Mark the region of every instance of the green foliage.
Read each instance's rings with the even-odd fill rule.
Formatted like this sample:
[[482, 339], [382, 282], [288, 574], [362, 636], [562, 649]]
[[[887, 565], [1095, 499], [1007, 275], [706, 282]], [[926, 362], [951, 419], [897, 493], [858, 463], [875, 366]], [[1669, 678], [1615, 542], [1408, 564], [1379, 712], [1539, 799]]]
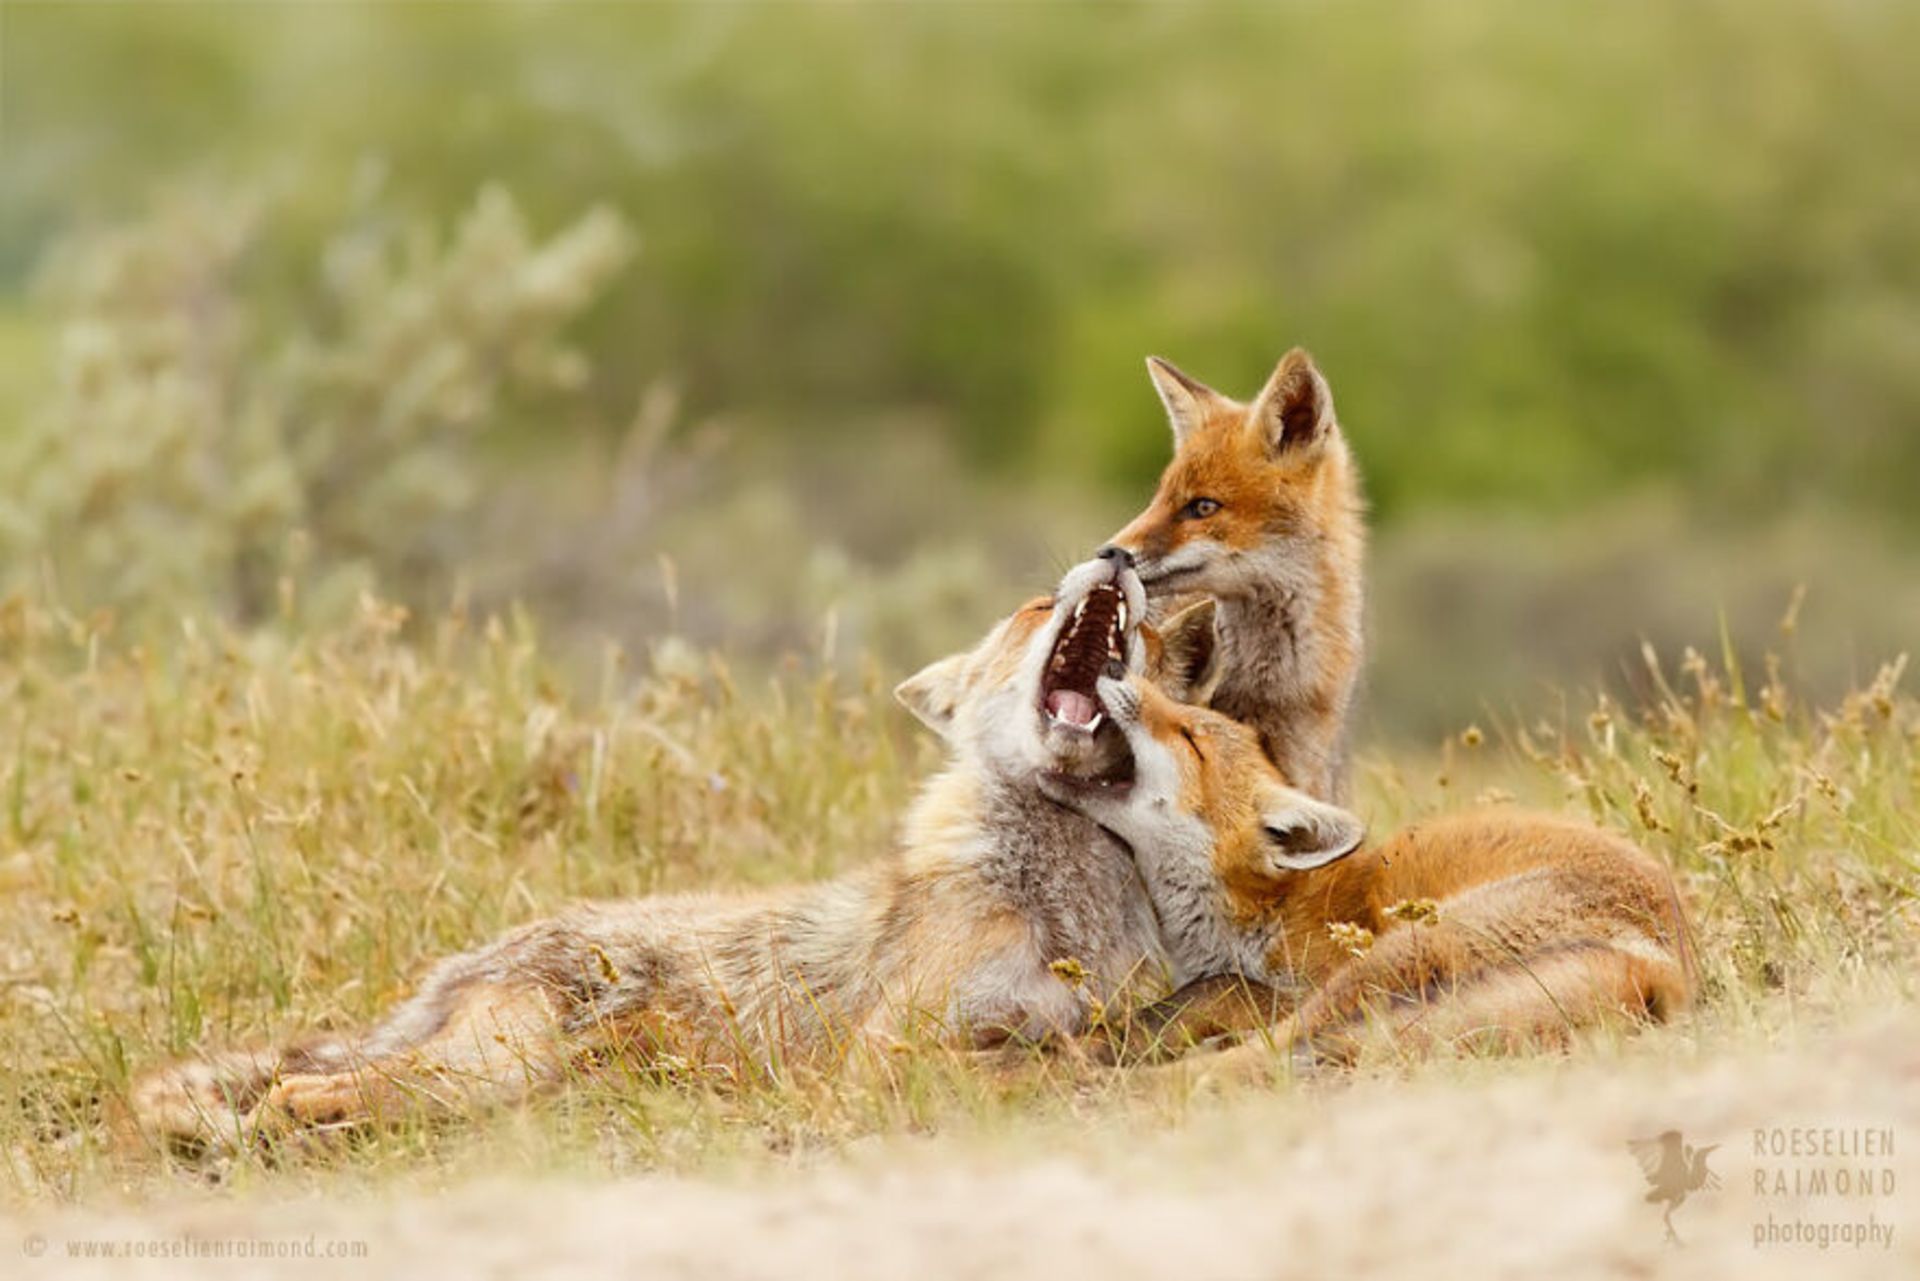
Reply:
[[[1232, 390], [1250, 391], [1287, 344], [1307, 343], [1327, 366], [1387, 521], [1416, 505], [1511, 503], [1554, 511], [1594, 493], [1667, 477], [1711, 510], [1768, 516], [1785, 500], [1912, 511], [1903, 490], [1919, 466], [1920, 190], [1905, 178], [1920, 138], [1920, 97], [1909, 92], [1920, 14], [1902, 4], [1808, 5], [1778, 0], [1657, 6], [1409, 3], [1170, 6], [165, 5], [15, 6], [7, 26], [9, 201], [2, 230], [14, 277], [80, 212], [134, 208], [157, 178], [188, 170], [271, 181], [286, 194], [265, 234], [279, 263], [306, 263], [333, 232], [332, 194], [364, 163], [385, 168], [399, 208], [444, 222], [489, 180], [523, 194], [543, 223], [606, 202], [644, 228], [649, 266], [597, 308], [582, 339], [621, 407], [663, 374], [681, 382], [692, 422], [722, 411], [753, 434], [870, 432], [873, 410], [930, 406], [974, 459], [1138, 486], [1158, 467], [1165, 439], [1139, 361], [1155, 350]], [[284, 269], [260, 284], [283, 306], [312, 280]]]
[[0, 553], [19, 572], [47, 565], [90, 604], [182, 608], [205, 600], [242, 619], [265, 615], [296, 532], [313, 560], [313, 589], [330, 598], [374, 568], [404, 586], [444, 520], [469, 508], [484, 481], [475, 442], [536, 406], [563, 428], [580, 426], [582, 411], [571, 401], [587, 377], [585, 358], [560, 343], [560, 331], [593, 301], [630, 252], [630, 235], [615, 215], [597, 210], [543, 241], [506, 193], [489, 187], [443, 241], [426, 225], [406, 225], [367, 202], [321, 245], [313, 275], [282, 291], [262, 283], [258, 249], [277, 221], [274, 203], [224, 191], [170, 192], [148, 217], [63, 240], [50, 257], [44, 285], [60, 324], [52, 397], [13, 434], [0, 437], [7, 472], [23, 482], [0, 501]]

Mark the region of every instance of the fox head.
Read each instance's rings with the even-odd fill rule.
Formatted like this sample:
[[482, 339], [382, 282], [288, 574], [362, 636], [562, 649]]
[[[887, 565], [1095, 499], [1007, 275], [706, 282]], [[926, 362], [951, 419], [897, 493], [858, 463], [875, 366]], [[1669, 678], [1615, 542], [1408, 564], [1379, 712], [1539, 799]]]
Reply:
[[1144, 625], [1145, 599], [1137, 574], [1120, 557], [1107, 555], [1070, 569], [1052, 595], [1031, 600], [995, 626], [972, 650], [937, 661], [895, 688], [896, 699], [957, 749], [1013, 772], [1057, 774], [1095, 782], [1111, 778], [1131, 760], [1125, 740], [1107, 715], [1096, 686], [1102, 678], [1134, 675], [1164, 687], [1176, 697], [1207, 698], [1217, 670], [1213, 603], [1201, 601], [1155, 627]]
[[1228, 600], [1312, 572], [1307, 551], [1324, 539], [1359, 529], [1357, 484], [1327, 383], [1305, 351], [1295, 348], [1282, 359], [1261, 392], [1246, 404], [1226, 397], [1158, 358], [1148, 358], [1148, 370], [1173, 426], [1175, 452], [1147, 509], [1110, 539], [1109, 546], [1131, 555], [1148, 596], [1200, 593]]
[[[1293, 886], [1293, 878], [1350, 855], [1364, 841], [1364, 825], [1355, 814], [1294, 789], [1267, 758], [1255, 731], [1215, 711], [1178, 701], [1150, 682], [1130, 674], [1122, 678], [1102, 677], [1095, 688], [1109, 724], [1118, 730], [1132, 758], [1132, 768], [1115, 776], [1123, 781], [1097, 786], [1054, 774], [1042, 783], [1050, 795], [1087, 816], [1129, 845], [1163, 907], [1163, 923], [1177, 952], [1183, 930], [1206, 930], [1211, 937], [1199, 951], [1205, 955], [1222, 947], [1212, 922], [1249, 919], [1267, 913]], [[1188, 921], [1165, 919], [1183, 903], [1192, 909]]]

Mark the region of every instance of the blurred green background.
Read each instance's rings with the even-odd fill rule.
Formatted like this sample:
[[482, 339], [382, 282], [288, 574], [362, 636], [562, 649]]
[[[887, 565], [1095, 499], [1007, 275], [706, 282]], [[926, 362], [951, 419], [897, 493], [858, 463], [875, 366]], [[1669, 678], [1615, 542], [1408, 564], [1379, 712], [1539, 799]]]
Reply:
[[[643, 651], [673, 637], [761, 656], [877, 653], [895, 671], [967, 640], [1019, 593], [1083, 555], [1145, 499], [1169, 443], [1140, 361], [1153, 351], [1230, 392], [1249, 395], [1288, 345], [1308, 345], [1329, 377], [1375, 504], [1372, 683], [1361, 736], [1425, 735], [1540, 701], [1540, 689], [1634, 680], [1640, 644], [1781, 648], [1814, 684], [1842, 682], [1908, 642], [1920, 617], [1920, 93], [1920, 10], [1902, 3], [1069, 5], [857, 5], [45, 3], [0, 4], [0, 466], [0, 547], [8, 582], [143, 629], [204, 608], [274, 627], [320, 620], [370, 583], [419, 605], [521, 602], [581, 655], [606, 636]], [[1809, 596], [1792, 636], [1772, 632], [1798, 583]]]

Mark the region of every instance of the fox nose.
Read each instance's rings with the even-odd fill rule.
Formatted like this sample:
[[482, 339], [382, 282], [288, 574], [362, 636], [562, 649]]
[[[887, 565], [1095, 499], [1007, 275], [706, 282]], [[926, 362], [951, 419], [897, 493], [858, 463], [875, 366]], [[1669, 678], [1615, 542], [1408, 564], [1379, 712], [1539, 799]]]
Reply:
[[1117, 563], [1118, 567], [1124, 569], [1131, 569], [1135, 567], [1135, 557], [1130, 551], [1117, 545], [1109, 544], [1098, 551], [1097, 555], [1099, 559]]

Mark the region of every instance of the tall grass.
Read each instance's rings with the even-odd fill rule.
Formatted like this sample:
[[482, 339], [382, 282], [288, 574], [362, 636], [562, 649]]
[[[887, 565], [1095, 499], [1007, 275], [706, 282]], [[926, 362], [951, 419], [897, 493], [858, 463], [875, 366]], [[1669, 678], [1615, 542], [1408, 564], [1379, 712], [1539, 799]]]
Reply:
[[135, 1068], [162, 1056], [319, 1025], [363, 1022], [394, 1001], [428, 961], [572, 899], [825, 876], [880, 852], [926, 748], [906, 738], [877, 682], [798, 673], [741, 683], [722, 661], [668, 646], [637, 661], [609, 649], [599, 689], [569, 692], [547, 665], [525, 617], [476, 622], [456, 613], [415, 624], [402, 640], [403, 612], [368, 598], [352, 624], [313, 638], [269, 630], [246, 634], [190, 621], [163, 648], [119, 645], [100, 625], [14, 601], [7, 603], [0, 649], [2, 882], [10, 913], [1, 1067], [27, 1128], [5, 1136], [82, 1134]]
[[[106, 625], [13, 597], [0, 612], [0, 877], [9, 917], [0, 1019], [0, 1079], [12, 1103], [0, 1117], [1, 1174], [14, 1195], [80, 1195], [112, 1187], [150, 1188], [166, 1163], [109, 1143], [109, 1119], [133, 1072], [172, 1055], [367, 1020], [402, 996], [430, 960], [575, 899], [825, 877], [882, 853], [904, 800], [938, 753], [895, 712], [877, 670], [855, 681], [798, 666], [749, 680], [677, 643], [634, 658], [609, 650], [598, 681], [569, 685], [547, 661], [526, 617], [417, 619], [369, 597], [350, 624], [313, 634], [285, 625], [244, 632], [188, 620], [165, 643], [125, 644]], [[1676, 1053], [1720, 1035], [1787, 1036], [1806, 1021], [1912, 991], [1920, 884], [1920, 707], [1899, 691], [1900, 661], [1832, 709], [1805, 706], [1778, 677], [1686, 655], [1673, 670], [1648, 655], [1658, 695], [1641, 709], [1604, 699], [1520, 725], [1466, 729], [1431, 756], [1370, 760], [1363, 781], [1375, 830], [1442, 807], [1515, 798], [1580, 809], [1636, 837], [1677, 869], [1693, 915], [1704, 1005], [1688, 1023], [1652, 1034]], [[1160, 1119], [1185, 1107], [1176, 1086], [1076, 1079], [1047, 1067], [1011, 1086], [954, 1057], [928, 1054], [903, 1063], [893, 1088], [795, 1082], [724, 1092], [666, 1078], [617, 1082], [468, 1126], [408, 1130], [309, 1155], [243, 1158], [225, 1172], [246, 1183], [369, 1178], [497, 1162], [681, 1169], [735, 1161], [791, 1160], [868, 1134], [1020, 1130], [1045, 1117]]]

